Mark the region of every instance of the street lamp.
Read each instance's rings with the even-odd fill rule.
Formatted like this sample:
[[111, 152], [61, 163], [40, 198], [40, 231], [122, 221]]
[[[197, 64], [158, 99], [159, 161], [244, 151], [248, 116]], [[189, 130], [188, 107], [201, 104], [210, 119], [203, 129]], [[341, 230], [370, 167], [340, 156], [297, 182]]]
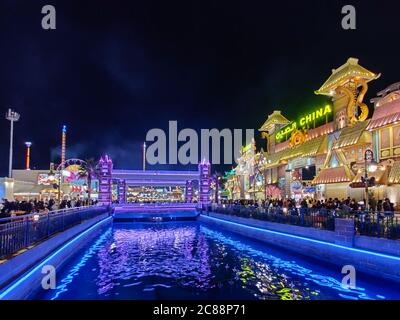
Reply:
[[365, 170], [364, 171], [364, 177], [363, 181], [365, 186], [365, 197], [366, 201], [365, 206], [366, 211], [369, 211], [369, 191], [368, 189], [370, 184], [372, 186], [374, 183], [374, 178], [372, 177], [368, 177], [368, 172], [373, 173], [378, 169], [378, 164], [375, 160], [373, 151], [369, 149], [368, 148], [365, 152], [364, 157]]
[[19, 114], [11, 109], [8, 109], [8, 111], [6, 114], [6, 119], [10, 121], [11, 122], [10, 131], [10, 138], [9, 157], [9, 172], [8, 177], [11, 178], [12, 176], [12, 169], [13, 149], [13, 134], [14, 122], [16, 122], [19, 120], [20, 116]]

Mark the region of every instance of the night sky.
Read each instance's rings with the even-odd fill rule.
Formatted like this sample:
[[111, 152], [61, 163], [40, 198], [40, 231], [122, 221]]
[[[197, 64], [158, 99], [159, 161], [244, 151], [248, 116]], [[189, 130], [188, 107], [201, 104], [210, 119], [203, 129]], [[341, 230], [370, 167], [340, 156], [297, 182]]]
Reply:
[[[325, 97], [316, 96], [314, 92], [329, 76], [332, 68], [340, 66], [351, 56], [359, 58], [361, 65], [372, 71], [382, 73], [381, 78], [370, 84], [367, 101], [379, 91], [394, 82], [400, 81], [399, 36], [399, 17], [400, 5], [398, 1], [274, 1], [171, 1], [135, 1], [72, 1], [0, 0], [0, 110], [2, 119], [0, 129], [0, 177], [8, 173], [9, 122], [3, 117], [10, 106], [22, 115], [15, 127], [14, 156], [14, 168], [24, 168], [24, 141], [33, 141], [31, 168], [48, 169], [50, 161], [59, 162], [61, 130], [63, 123], [68, 126], [67, 157], [90, 158], [106, 153], [111, 155], [117, 168], [141, 168], [141, 146], [149, 129], [156, 128], [167, 129], [169, 120], [178, 120], [178, 128], [259, 128], [269, 113], [280, 108], [289, 119], [326, 101]], [[57, 12], [57, 31], [48, 31], [41, 29], [41, 7], [47, 4], [55, 5]], [[357, 30], [346, 31], [341, 28], [341, 7], [346, 4], [353, 4], [357, 11]]]

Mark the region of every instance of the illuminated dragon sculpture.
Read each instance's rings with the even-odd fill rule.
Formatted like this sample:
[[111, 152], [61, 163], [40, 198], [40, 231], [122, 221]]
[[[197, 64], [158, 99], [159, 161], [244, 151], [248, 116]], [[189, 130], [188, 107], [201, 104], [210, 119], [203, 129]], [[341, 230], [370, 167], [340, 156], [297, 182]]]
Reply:
[[[341, 86], [336, 89], [336, 94], [344, 94], [348, 97], [349, 101], [347, 107], [347, 116], [351, 125], [357, 122], [366, 120], [368, 116], [369, 111], [367, 105], [363, 101], [365, 95], [368, 89], [368, 86], [365, 80], [360, 78], [354, 78], [351, 80], [355, 85], [353, 89], [347, 87]], [[358, 85], [361, 85], [361, 89], [358, 94], [357, 90]]]

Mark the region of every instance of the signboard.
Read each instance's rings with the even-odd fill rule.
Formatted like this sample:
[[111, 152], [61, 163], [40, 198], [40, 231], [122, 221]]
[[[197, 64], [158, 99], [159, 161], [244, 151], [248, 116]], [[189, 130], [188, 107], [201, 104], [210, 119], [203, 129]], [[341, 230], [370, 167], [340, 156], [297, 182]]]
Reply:
[[276, 133], [275, 137], [277, 142], [283, 142], [289, 139], [293, 131], [297, 129], [312, 129], [327, 123], [333, 120], [333, 113], [332, 108], [329, 104], [324, 107], [322, 107], [306, 115], [301, 117], [296, 121], [291, 122]]
[[46, 173], [44, 174], [38, 174], [38, 185], [43, 185], [48, 186], [53, 184], [59, 180], [59, 174], [50, 175]]
[[305, 187], [303, 190], [304, 193], [312, 193], [316, 192], [316, 188], [314, 187]]

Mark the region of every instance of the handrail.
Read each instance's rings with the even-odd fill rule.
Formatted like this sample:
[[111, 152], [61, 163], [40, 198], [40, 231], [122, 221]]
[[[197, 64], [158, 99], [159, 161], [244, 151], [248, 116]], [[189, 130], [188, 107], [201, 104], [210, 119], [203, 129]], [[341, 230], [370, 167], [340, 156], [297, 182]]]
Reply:
[[0, 218], [0, 224], [3, 223], [11, 222], [15, 220], [21, 221], [21, 219], [28, 219], [33, 218], [39, 215], [39, 216], [48, 215], [66, 212], [84, 210], [82, 209], [87, 209], [95, 207], [100, 207], [103, 205], [95, 204], [97, 205], [92, 205], [76, 207], [70, 208], [60, 209], [49, 211], [45, 211], [28, 214], [24, 214], [22, 215], [10, 217]]
[[113, 204], [113, 207], [125, 207], [140, 208], [145, 207], [143, 208], [150, 207], [162, 207], [160, 206], [167, 207], [195, 207], [199, 204], [195, 203], [185, 203], [179, 202], [175, 203], [167, 202], [162, 202], [158, 203], [131, 203], [117, 204]]
[[89, 206], [61, 209], [39, 214], [32, 214], [21, 216], [0, 219], [7, 222], [0, 224], [0, 258], [8, 256], [22, 249], [46, 239], [54, 234], [65, 230], [90, 219], [106, 213], [110, 214], [109, 206], [104, 205]]
[[[342, 214], [349, 218], [353, 218], [357, 215], [361, 215], [370, 214], [374, 215], [379, 214], [383, 214], [388, 213], [396, 215], [396, 214], [400, 215], [400, 211], [369, 211], [361, 210], [346, 212], [339, 208], [330, 209], [322, 207], [320, 208], [309, 208], [293, 207], [292, 210], [300, 211], [305, 209], [307, 213], [311, 212], [314, 213], [318, 212], [323, 211], [331, 213], [335, 213]], [[224, 209], [241, 208], [250, 210], [255, 209], [261, 209], [273, 211], [280, 210], [285, 210], [289, 211], [290, 209], [286, 207], [282, 207], [278, 206], [279, 207], [259, 206], [253, 205], [247, 204], [249, 205], [237, 204], [219, 204], [211, 203], [204, 206], [212, 207], [213, 209], [220, 208]]]

